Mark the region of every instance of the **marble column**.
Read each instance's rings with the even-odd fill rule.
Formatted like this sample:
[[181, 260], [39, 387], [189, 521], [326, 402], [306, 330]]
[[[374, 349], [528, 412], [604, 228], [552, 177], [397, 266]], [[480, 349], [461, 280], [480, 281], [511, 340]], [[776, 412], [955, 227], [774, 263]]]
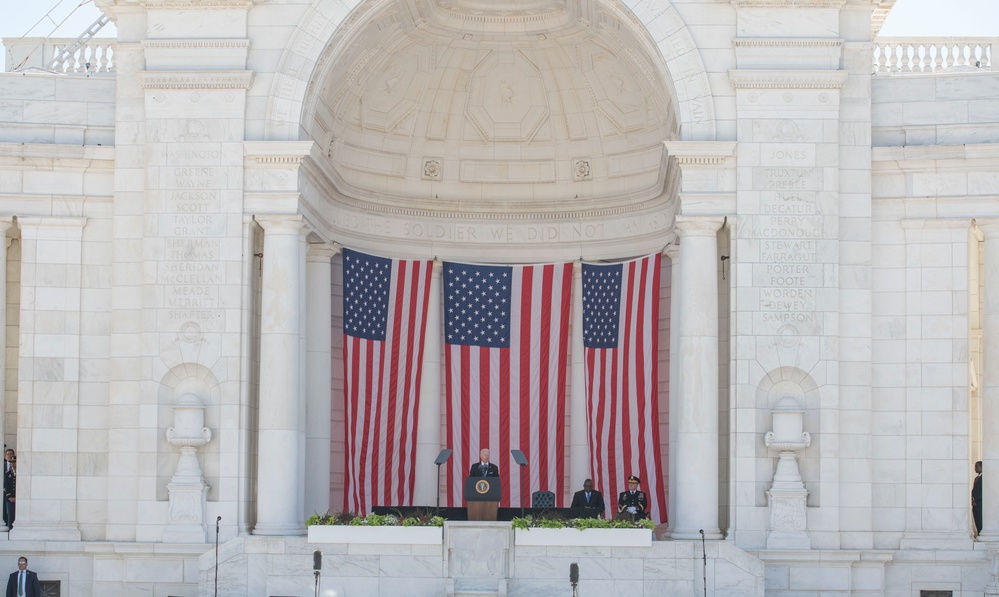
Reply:
[[999, 218], [985, 221], [978, 219], [977, 224], [984, 234], [984, 282], [982, 324], [982, 427], [983, 431], [982, 442], [983, 482], [983, 528], [978, 540], [995, 542], [999, 540], [999, 483], [989, 481], [999, 477], [999, 436], [989, 430], [999, 429]]
[[441, 397], [442, 323], [442, 299], [441, 295], [442, 261], [435, 261], [428, 291], [429, 302], [426, 325], [426, 333], [423, 356], [419, 403], [415, 471], [415, 482], [413, 504], [420, 506], [433, 506], [437, 504], [440, 488], [438, 484], [438, 468], [434, 463], [441, 448]]
[[326, 243], [310, 243], [306, 258], [306, 316], [307, 320], [306, 355], [306, 416], [305, 479], [305, 514], [324, 513], [330, 509], [331, 440], [331, 396], [332, 294], [331, 259], [337, 252], [337, 248]]
[[588, 445], [587, 402], [585, 379], [585, 372], [583, 328], [581, 324], [583, 317], [582, 263], [578, 260], [573, 266], [572, 308], [571, 345], [569, 421], [570, 429], [569, 477], [570, 485], [569, 495], [582, 488], [583, 481], [591, 475], [590, 457]]
[[718, 326], [717, 233], [724, 221], [719, 217], [678, 216], [676, 226], [682, 238], [680, 285], [673, 291], [679, 293], [680, 303], [678, 349], [679, 353], [678, 412], [671, 415], [671, 425], [677, 425], [676, 522], [672, 535], [673, 539], [699, 539], [701, 529], [707, 539], [722, 539], [719, 528], [718, 435], [719, 430], [718, 395]]
[[668, 461], [667, 480], [668, 498], [667, 507], [670, 535], [676, 524], [677, 460], [676, 456], [677, 446], [677, 427], [674, 414], [678, 412], [679, 374], [680, 363], [679, 348], [680, 290], [680, 247], [675, 242], [664, 250], [665, 254], [671, 261], [670, 294], [669, 372], [668, 385]]
[[300, 412], [304, 405], [304, 390], [301, 373], [301, 300], [305, 290], [304, 269], [298, 263], [304, 249], [305, 224], [301, 215], [257, 216], [257, 221], [264, 230], [264, 246], [261, 309], [259, 402], [258, 415], [257, 516], [253, 533], [261, 535], [301, 535], [305, 531], [300, 468]]

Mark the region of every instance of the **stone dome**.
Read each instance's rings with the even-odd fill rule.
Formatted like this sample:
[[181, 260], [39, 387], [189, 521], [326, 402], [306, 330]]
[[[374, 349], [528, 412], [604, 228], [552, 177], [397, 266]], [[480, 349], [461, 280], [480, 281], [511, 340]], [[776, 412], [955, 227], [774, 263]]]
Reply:
[[329, 160], [328, 174], [343, 197], [390, 206], [484, 214], [549, 213], [556, 215], [661, 203], [667, 177], [663, 142], [680, 136], [670, 81], [653, 43], [621, 5], [597, 0], [394, 0], [364, 3], [330, 42], [313, 78], [313, 101], [306, 106], [307, 133], [321, 146]]

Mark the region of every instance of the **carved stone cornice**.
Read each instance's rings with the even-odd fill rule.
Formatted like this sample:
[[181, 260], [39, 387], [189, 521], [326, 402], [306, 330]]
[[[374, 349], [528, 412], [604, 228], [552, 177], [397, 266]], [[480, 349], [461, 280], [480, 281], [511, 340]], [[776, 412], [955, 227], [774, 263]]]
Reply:
[[666, 141], [665, 145], [668, 155], [673, 158], [681, 165], [720, 165], [735, 157], [736, 142], [684, 141]]
[[250, 141], [244, 143], [244, 158], [259, 165], [300, 165], [312, 154], [319, 151], [314, 141]]
[[845, 5], [846, 0], [730, 0], [730, 3], [737, 8], [840, 8]]
[[838, 70], [730, 70], [729, 74], [731, 83], [735, 89], [841, 89], [848, 78], [848, 71]]
[[843, 47], [843, 40], [838, 38], [735, 38], [734, 45], [738, 48], [742, 47], [783, 48], [835, 47]]
[[249, 40], [244, 39], [154, 39], [152, 40], [143, 40], [141, 43], [144, 48], [149, 49], [244, 49], [249, 47]]
[[161, 8], [172, 9], [177, 8], [190, 9], [194, 8], [201, 9], [221, 9], [250, 8], [254, 5], [254, 0], [141, 0], [137, 3], [146, 8], [160, 9]]
[[139, 73], [140, 86], [145, 89], [249, 89], [253, 78], [253, 71], [144, 71]]

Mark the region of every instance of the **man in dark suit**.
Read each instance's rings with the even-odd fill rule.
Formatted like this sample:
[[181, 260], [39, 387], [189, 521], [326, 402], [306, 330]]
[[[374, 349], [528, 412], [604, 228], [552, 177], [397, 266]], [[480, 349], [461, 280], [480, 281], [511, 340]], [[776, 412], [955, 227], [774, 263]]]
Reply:
[[7, 467], [3, 475], [3, 519], [8, 528], [11, 528], [15, 519], [16, 501], [16, 458], [7, 461]]
[[640, 484], [640, 480], [637, 476], [633, 475], [628, 478], [629, 490], [619, 493], [618, 504], [618, 509], [619, 513], [627, 512], [636, 520], [645, 519], [647, 516], [648, 503], [646, 494], [637, 488]]
[[27, 569], [27, 558], [22, 556], [18, 561], [18, 570], [10, 575], [7, 586], [6, 593], [6, 597], [41, 597], [41, 590], [39, 581], [36, 573]]
[[12, 517], [14, 506], [13, 502], [8, 502], [8, 485], [10, 486], [11, 496], [13, 498], [14, 485], [15, 481], [14, 476], [15, 472], [14, 467], [15, 455], [13, 450], [9, 448], [5, 448], [3, 479], [3, 484], [4, 490], [1, 507], [4, 525], [10, 528], [13, 521]]
[[976, 538], [981, 532], [982, 528], [983, 499], [982, 478], [983, 467], [981, 461], [975, 462], [975, 471], [977, 475], [974, 481], [971, 494], [972, 506], [972, 512], [976, 531], [975, 534]]
[[483, 448], [480, 452], [480, 461], [471, 465], [469, 475], [471, 477], [499, 477], [499, 472], [498, 467], [494, 464], [489, 462], [489, 449]]
[[601, 492], [593, 490], [593, 483], [591, 479], [585, 479], [582, 490], [575, 492], [570, 507], [575, 508], [591, 508], [598, 509], [602, 512], [605, 508], [604, 501]]

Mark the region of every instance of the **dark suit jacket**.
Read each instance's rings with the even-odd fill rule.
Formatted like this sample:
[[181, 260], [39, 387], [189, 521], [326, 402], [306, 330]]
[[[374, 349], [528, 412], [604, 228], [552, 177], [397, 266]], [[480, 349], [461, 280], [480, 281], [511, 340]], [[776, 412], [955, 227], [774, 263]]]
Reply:
[[571, 503], [570, 507], [575, 508], [595, 508], [603, 511], [605, 508], [605, 504], [601, 492], [597, 491], [591, 491], [590, 501], [587, 503], [585, 495], [585, 491], [581, 490], [575, 493]]
[[[24, 584], [24, 593], [25, 597], [41, 597], [41, 590], [39, 581], [36, 573], [26, 569], [26, 576]], [[17, 597], [17, 592], [18, 572], [16, 571], [10, 575], [7, 586], [6, 593], [6, 597]]]
[[974, 481], [971, 495], [973, 502], [976, 506], [981, 507], [983, 498], [982, 483], [982, 475], [977, 475]]
[[492, 463], [488, 463], [488, 468], [484, 475], [483, 473], [480, 462], [477, 462], [471, 465], [469, 475], [471, 477], [499, 477], [499, 471], [497, 466]]

